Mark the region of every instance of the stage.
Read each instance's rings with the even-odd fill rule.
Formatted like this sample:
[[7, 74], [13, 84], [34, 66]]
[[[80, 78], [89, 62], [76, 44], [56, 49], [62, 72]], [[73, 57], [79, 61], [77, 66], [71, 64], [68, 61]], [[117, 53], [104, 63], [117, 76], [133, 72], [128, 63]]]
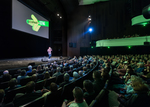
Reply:
[[14, 68], [27, 67], [29, 63], [35, 63], [35, 65], [44, 64], [50, 63], [56, 60], [56, 61], [61, 60], [67, 59], [67, 57], [63, 57], [61, 58], [57, 56], [53, 56], [53, 58], [52, 56], [49, 60], [48, 57], [37, 57], [23, 58], [18, 58], [8, 59], [4, 59], [0, 60], [0, 70], [13, 69]]

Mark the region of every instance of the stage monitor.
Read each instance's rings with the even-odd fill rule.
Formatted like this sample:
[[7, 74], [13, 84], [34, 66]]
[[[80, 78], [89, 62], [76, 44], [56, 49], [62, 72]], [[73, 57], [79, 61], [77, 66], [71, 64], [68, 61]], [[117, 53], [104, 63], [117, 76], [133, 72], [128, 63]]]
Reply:
[[13, 29], [24, 32], [38, 36], [49, 39], [49, 21], [29, 8], [17, 0], [12, 0], [12, 29]]

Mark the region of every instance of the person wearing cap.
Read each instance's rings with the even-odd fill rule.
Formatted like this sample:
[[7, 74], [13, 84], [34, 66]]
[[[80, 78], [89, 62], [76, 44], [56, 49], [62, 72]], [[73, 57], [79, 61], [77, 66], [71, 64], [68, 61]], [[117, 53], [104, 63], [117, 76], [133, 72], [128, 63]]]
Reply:
[[49, 57], [50, 60], [52, 48], [50, 46], [47, 50]]
[[25, 76], [29, 73], [33, 72], [32, 71], [32, 66], [30, 64], [28, 67], [28, 71], [27, 71]]

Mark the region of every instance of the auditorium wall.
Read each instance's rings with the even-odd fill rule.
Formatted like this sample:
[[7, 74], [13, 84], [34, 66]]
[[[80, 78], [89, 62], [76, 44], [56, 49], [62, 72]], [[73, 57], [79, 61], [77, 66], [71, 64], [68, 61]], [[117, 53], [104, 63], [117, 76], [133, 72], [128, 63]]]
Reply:
[[[68, 56], [75, 56], [73, 55], [79, 56], [80, 54], [80, 49], [90, 47], [90, 42], [94, 40], [99, 40], [109, 38], [123, 37], [123, 35], [132, 35], [138, 33], [136, 34], [145, 35], [143, 36], [150, 34], [150, 30], [148, 30], [150, 27], [148, 24], [146, 27], [140, 26], [131, 26], [131, 18], [135, 15], [137, 15], [141, 12], [134, 12], [137, 11], [142, 11], [142, 8], [146, 5], [142, 4], [146, 2], [140, 2], [143, 0], [139, 0], [137, 1], [140, 9], [135, 10], [138, 8], [138, 7], [135, 2], [137, 0], [134, 0], [134, 6], [131, 1], [132, 0], [112, 0], [114, 1], [110, 1], [101, 3], [97, 3], [92, 5], [84, 6], [79, 6], [73, 13], [68, 16], [68, 22], [67, 41], [67, 45], [68, 50], [67, 51]], [[88, 24], [87, 19], [90, 14], [92, 18], [92, 20], [90, 26], [94, 27], [93, 28], [93, 32], [92, 33], [88, 33], [86, 32], [88, 29]], [[76, 43], [76, 48], [70, 47], [69, 48], [69, 43]], [[132, 8], [134, 8], [134, 11], [132, 11]], [[133, 15], [132, 16], [133, 13], [137, 13]]]

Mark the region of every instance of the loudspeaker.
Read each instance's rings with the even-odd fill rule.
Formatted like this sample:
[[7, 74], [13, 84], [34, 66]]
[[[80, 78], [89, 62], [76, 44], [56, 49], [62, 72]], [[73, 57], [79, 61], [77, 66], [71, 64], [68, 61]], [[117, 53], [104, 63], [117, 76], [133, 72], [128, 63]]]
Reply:
[[150, 43], [148, 42], [144, 42], [144, 45], [149, 45]]

